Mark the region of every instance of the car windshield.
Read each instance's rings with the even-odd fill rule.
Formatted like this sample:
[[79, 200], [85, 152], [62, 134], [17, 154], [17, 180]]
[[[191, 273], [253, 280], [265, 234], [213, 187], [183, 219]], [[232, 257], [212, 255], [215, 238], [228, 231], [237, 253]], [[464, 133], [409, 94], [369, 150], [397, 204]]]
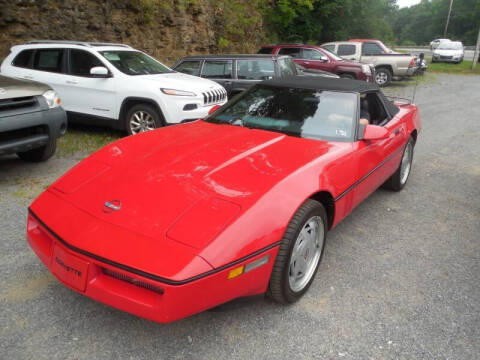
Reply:
[[461, 43], [449, 42], [444, 42], [439, 45], [438, 49], [443, 50], [461, 50], [463, 47]]
[[128, 75], [142, 75], [157, 74], [170, 73], [174, 71], [153, 58], [139, 51], [102, 51], [101, 54], [113, 65], [122, 72]]
[[323, 51], [326, 53], [335, 60], [338, 61], [344, 60], [345, 59], [341, 57], [333, 52], [328, 50], [324, 48], [322, 48], [322, 52]]
[[266, 85], [256, 85], [233, 101], [224, 106], [208, 117], [205, 121], [218, 124], [229, 124], [284, 133], [288, 135], [305, 138], [336, 141], [352, 141], [357, 105], [357, 94], [354, 93], [270, 86]]

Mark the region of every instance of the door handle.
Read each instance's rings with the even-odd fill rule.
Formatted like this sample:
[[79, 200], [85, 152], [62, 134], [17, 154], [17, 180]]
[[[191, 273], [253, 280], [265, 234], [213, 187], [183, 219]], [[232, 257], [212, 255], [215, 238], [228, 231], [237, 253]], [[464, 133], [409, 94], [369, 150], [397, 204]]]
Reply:
[[34, 77], [29, 75], [23, 76], [24, 79], [30, 80], [34, 79]]
[[231, 85], [233, 83], [231, 81], [227, 81], [223, 84], [227, 85]]
[[69, 84], [75, 85], [79, 83], [76, 81], [71, 80], [67, 80], [66, 83]]
[[309, 61], [307, 61], [303, 62], [307, 65], [309, 64]]

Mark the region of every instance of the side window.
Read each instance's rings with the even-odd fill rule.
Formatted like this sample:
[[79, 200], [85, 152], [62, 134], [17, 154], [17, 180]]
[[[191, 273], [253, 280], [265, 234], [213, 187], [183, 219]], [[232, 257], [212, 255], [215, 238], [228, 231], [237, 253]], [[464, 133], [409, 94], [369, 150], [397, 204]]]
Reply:
[[99, 66], [106, 67], [97, 57], [90, 53], [82, 50], [72, 49], [70, 51], [69, 74], [73, 75], [85, 77], [91, 77], [90, 72], [91, 68]]
[[25, 68], [31, 68], [32, 66], [32, 62], [31, 62], [33, 54], [34, 54], [34, 49], [27, 49], [29, 50], [24, 50], [19, 53], [15, 58], [12, 63], [13, 66]]
[[278, 53], [280, 55], [288, 55], [294, 58], [300, 58], [301, 56], [301, 48], [294, 48], [291, 47], [287, 48], [281, 48]]
[[281, 59], [278, 61], [279, 65], [280, 73], [282, 77], [297, 75], [296, 67], [294, 62], [291, 58], [287, 58], [285, 59]]
[[272, 54], [273, 50], [273, 48], [271, 47], [262, 47], [258, 52], [258, 54]]
[[385, 53], [383, 51], [378, 44], [374, 43], [369, 43], [367, 42], [363, 44], [362, 49], [362, 55], [377, 55]]
[[387, 113], [382, 102], [376, 93], [367, 93], [361, 101], [361, 112], [367, 112], [369, 116], [370, 120], [370, 124], [384, 126], [388, 118]]
[[178, 65], [174, 70], [187, 74], [192, 75], [198, 76], [199, 74], [201, 61], [199, 60], [197, 61], [185, 61]]
[[35, 56], [33, 67], [36, 70], [52, 72], [61, 73], [62, 69], [64, 52], [62, 49], [37, 49]]
[[206, 78], [221, 79], [232, 79], [232, 60], [220, 60], [218, 61], [205, 61], [202, 72], [202, 77]]
[[265, 80], [274, 77], [275, 73], [273, 60], [237, 60], [237, 75], [238, 79], [253, 80]]
[[311, 60], [321, 60], [326, 58], [326, 56], [324, 54], [317, 50], [313, 49], [303, 49], [302, 54], [302, 59]]
[[338, 50], [337, 53], [339, 56], [343, 56], [354, 55], [356, 52], [356, 45], [350, 44], [342, 44], [338, 46]]
[[323, 45], [322, 47], [329, 51], [333, 53], [335, 53], [335, 45], [331, 44], [327, 45]]

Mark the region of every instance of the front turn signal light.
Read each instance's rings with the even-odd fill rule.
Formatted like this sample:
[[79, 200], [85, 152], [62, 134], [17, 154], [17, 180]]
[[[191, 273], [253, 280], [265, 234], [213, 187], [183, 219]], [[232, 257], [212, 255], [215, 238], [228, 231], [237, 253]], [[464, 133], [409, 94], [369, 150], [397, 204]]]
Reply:
[[229, 271], [228, 275], [228, 279], [232, 279], [237, 277], [243, 274], [244, 268], [243, 264], [242, 266], [235, 268]]

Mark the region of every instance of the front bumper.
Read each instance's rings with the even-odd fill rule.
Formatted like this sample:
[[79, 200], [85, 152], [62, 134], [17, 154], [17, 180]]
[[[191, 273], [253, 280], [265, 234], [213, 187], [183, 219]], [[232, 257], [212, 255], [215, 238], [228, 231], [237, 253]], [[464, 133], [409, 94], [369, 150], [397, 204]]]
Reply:
[[14, 114], [7, 116], [0, 116], [0, 155], [16, 153], [25, 151], [46, 145], [51, 139], [55, 139], [61, 136], [66, 132], [67, 126], [67, 117], [65, 111], [61, 107], [18, 114]]
[[[165, 323], [172, 322], [219, 305], [235, 298], [265, 293], [279, 246], [274, 246], [241, 261], [234, 262], [231, 266], [224, 266], [190, 281], [173, 284], [152, 280], [148, 275], [142, 276], [114, 265], [106, 261], [101, 261], [74, 250], [65, 241], [54, 234], [37, 216], [30, 212], [28, 217], [27, 232], [27, 240], [36, 254], [52, 273], [66, 286], [82, 294], [100, 302], [132, 314], [158, 322]], [[269, 254], [268, 263], [233, 279], [228, 279], [230, 270], [262, 258]]]
[[192, 121], [206, 117], [213, 106], [220, 105], [224, 105], [227, 101], [226, 92], [224, 89], [225, 95], [224, 100], [213, 100], [209, 99], [206, 101], [202, 94], [196, 97], [171, 96], [165, 95], [167, 97], [162, 99], [165, 105], [162, 110], [163, 110], [165, 118], [167, 124], [176, 124], [188, 121]]

